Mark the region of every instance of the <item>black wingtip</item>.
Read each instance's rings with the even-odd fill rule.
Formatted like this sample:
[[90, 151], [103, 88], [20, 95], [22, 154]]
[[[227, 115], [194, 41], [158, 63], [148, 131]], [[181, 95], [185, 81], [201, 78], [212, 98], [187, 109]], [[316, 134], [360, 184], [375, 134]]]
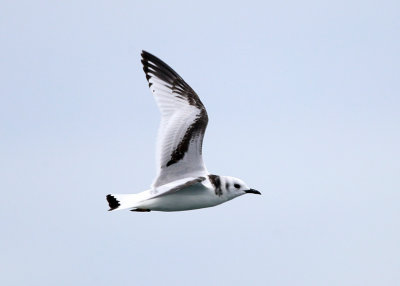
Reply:
[[141, 54], [142, 62], [143, 64], [143, 59], [145, 58], [148, 53], [147, 51], [143, 50], [142, 50]]
[[158, 58], [156, 56], [149, 52], [145, 50], [142, 50], [141, 54], [143, 58], [144, 55], [144, 57], [148, 56]]
[[153, 60], [157, 60], [161, 61], [161, 60], [152, 54], [144, 50], [142, 50], [141, 55], [143, 65], [144, 63], [145, 62]]
[[150, 54], [151, 55], [150, 53], [145, 50], [142, 50], [141, 54], [142, 56], [149, 55]]
[[[153, 73], [154, 73], [158, 76], [161, 76], [162, 80], [166, 75], [169, 79], [170, 80], [174, 80], [176, 78], [183, 80], [171, 67], [159, 58], [152, 54], [144, 50], [142, 50], [141, 57], [141, 61], [143, 65], [144, 70], [146, 74], [150, 71], [149, 68], [151, 68]], [[167, 80], [168, 82], [168, 79], [163, 79]]]
[[113, 196], [110, 194], [109, 193], [106, 197], [107, 200], [110, 208], [109, 211], [111, 211], [119, 207], [120, 206], [120, 202]]

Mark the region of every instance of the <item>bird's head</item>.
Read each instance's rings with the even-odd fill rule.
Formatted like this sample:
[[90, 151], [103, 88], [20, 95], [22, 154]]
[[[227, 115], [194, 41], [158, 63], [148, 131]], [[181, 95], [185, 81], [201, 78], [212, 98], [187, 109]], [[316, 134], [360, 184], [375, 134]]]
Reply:
[[226, 193], [230, 196], [235, 197], [246, 194], [256, 194], [260, 195], [262, 194], [258, 191], [249, 187], [248, 186], [245, 182], [240, 179], [232, 177], [224, 176], [223, 179], [224, 183], [222, 187], [226, 190]]

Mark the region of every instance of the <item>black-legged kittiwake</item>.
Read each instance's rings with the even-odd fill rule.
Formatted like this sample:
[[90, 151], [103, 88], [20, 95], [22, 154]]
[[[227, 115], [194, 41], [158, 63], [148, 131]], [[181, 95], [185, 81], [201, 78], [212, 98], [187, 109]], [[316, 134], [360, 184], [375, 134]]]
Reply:
[[158, 174], [150, 189], [137, 194], [110, 194], [106, 197], [111, 210], [129, 209], [133, 211], [180, 211], [197, 209], [215, 206], [247, 193], [256, 194], [262, 193], [249, 187], [241, 180], [233, 177], [213, 175], [208, 172], [202, 159], [202, 143], [208, 120], [206, 109], [193, 89], [170, 67], [158, 58], [146, 51], [142, 51], [142, 62], [147, 81], [161, 112], [161, 122], [158, 135], [157, 148]]

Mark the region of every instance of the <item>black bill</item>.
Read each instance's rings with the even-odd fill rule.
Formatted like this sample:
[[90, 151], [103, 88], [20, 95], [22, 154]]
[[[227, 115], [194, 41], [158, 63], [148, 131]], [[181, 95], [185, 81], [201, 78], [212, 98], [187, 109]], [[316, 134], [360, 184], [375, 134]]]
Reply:
[[249, 193], [261, 195], [262, 194], [258, 191], [254, 189], [248, 189], [250, 190], [245, 190], [246, 193]]

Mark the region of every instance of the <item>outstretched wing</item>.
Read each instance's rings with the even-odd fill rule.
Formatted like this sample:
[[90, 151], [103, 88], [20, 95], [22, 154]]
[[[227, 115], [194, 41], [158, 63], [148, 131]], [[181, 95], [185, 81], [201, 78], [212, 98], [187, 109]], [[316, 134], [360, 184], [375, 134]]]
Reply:
[[208, 123], [208, 118], [206, 110], [198, 96], [192, 88], [170, 67], [162, 61], [153, 55], [145, 51], [142, 51], [142, 62], [147, 81], [157, 103], [161, 113], [161, 122], [158, 135], [157, 148], [158, 174], [152, 186], [157, 187], [173, 181], [189, 177], [198, 177], [207, 175], [207, 171], [202, 158], [202, 146], [204, 134]]

